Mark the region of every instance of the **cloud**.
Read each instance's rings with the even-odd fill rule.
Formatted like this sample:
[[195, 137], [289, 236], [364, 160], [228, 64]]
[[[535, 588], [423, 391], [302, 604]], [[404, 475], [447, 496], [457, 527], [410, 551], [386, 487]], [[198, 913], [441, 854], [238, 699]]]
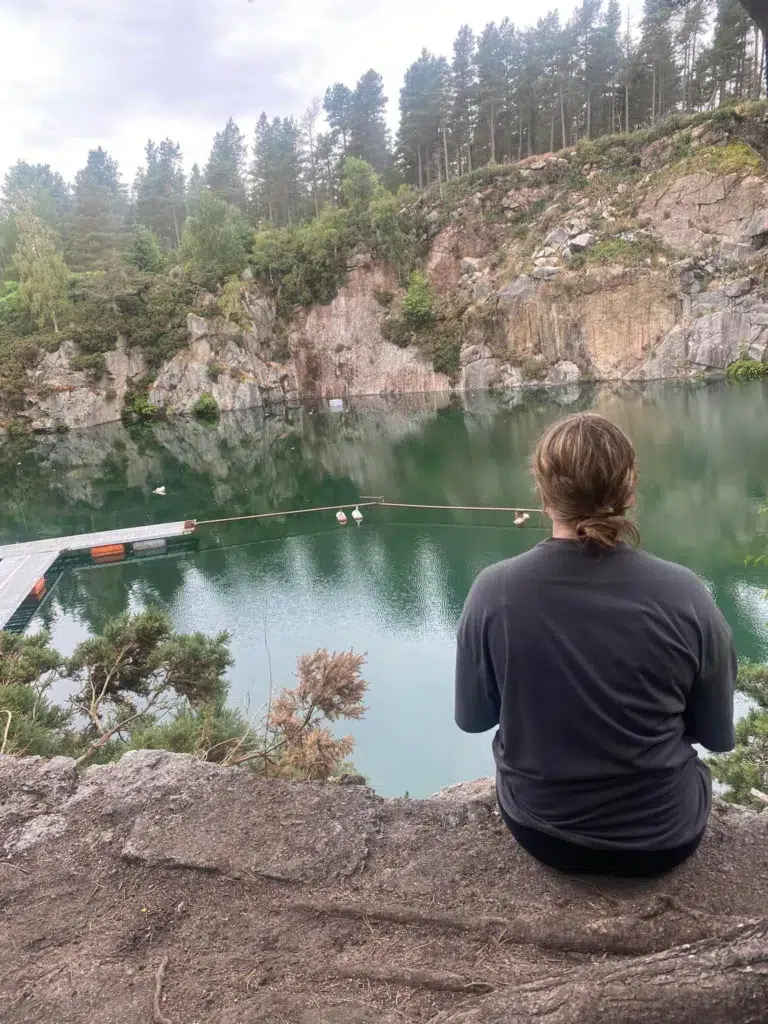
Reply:
[[468, 20], [479, 31], [486, 22], [507, 16], [526, 24], [550, 5], [569, 13], [574, 0], [561, 0], [533, 12], [529, 0], [476, 0], [469, 11], [462, 0], [366, 0], [142, 0], [66, 0], [0, 0], [0, 37], [3, 41], [3, 60], [0, 69], [0, 107], [3, 111], [3, 129], [0, 135], [0, 173], [18, 158], [49, 163], [70, 178], [83, 163], [90, 147], [101, 144], [118, 160], [126, 180], [132, 179], [148, 137], [171, 137], [181, 143], [187, 167], [206, 159], [214, 132], [232, 115], [249, 138], [261, 110], [273, 115], [300, 114], [313, 96], [337, 80], [353, 84], [371, 66], [382, 72], [390, 102], [390, 124], [396, 125], [398, 95], [406, 65], [417, 58], [422, 46], [448, 54], [459, 24]]

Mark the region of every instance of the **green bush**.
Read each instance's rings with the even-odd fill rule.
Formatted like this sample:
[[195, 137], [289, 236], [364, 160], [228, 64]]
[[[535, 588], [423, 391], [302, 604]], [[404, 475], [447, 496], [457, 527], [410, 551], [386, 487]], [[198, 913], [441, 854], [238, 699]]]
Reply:
[[768, 375], [768, 364], [762, 363], [746, 356], [742, 354], [741, 358], [729, 364], [726, 370], [726, 375], [729, 379], [742, 381], [760, 379]]
[[392, 291], [380, 289], [375, 289], [373, 293], [375, 301], [384, 308], [389, 308], [394, 300], [395, 296]]
[[411, 275], [406, 293], [402, 302], [402, 314], [405, 324], [412, 330], [421, 330], [434, 322], [435, 318], [433, 293], [427, 281], [419, 271], [414, 271]]
[[93, 384], [102, 378], [106, 372], [106, 361], [103, 353], [93, 353], [88, 355], [83, 354], [73, 357], [70, 362], [71, 368], [75, 370], [84, 372]]
[[207, 365], [207, 375], [211, 381], [216, 382], [224, 371], [224, 369], [219, 363], [214, 361]]
[[384, 319], [380, 328], [382, 336], [385, 340], [401, 348], [406, 348], [412, 342], [413, 332], [403, 318], [391, 315]]
[[191, 413], [197, 418], [203, 420], [213, 420], [217, 418], [220, 412], [218, 404], [212, 394], [205, 392], [196, 400], [191, 409]]
[[149, 401], [148, 392], [150, 384], [150, 380], [143, 380], [126, 391], [121, 419], [129, 423], [142, 422], [158, 418], [160, 411], [154, 404]]
[[203, 193], [194, 216], [187, 219], [182, 236], [181, 256], [196, 283], [210, 290], [233, 275], [239, 275], [247, 265], [253, 232], [238, 208], [213, 194]]
[[156, 274], [162, 271], [165, 265], [165, 261], [157, 238], [150, 229], [142, 225], [137, 225], [133, 230], [132, 242], [127, 254], [127, 260], [140, 271], [151, 274]]
[[638, 233], [633, 241], [621, 238], [613, 238], [598, 242], [590, 248], [580, 253], [573, 255], [568, 265], [570, 269], [579, 269], [586, 266], [603, 264], [627, 266], [629, 267], [643, 265], [648, 259], [664, 253], [664, 247], [653, 236]]

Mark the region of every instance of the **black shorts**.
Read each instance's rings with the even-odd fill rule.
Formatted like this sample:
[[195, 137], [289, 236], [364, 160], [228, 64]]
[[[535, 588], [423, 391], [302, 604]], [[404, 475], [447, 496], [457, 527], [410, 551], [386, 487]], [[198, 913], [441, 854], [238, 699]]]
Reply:
[[519, 844], [540, 863], [565, 873], [587, 873], [629, 878], [646, 878], [661, 875], [680, 865], [692, 855], [701, 843], [703, 832], [687, 843], [673, 848], [651, 851], [594, 849], [566, 841], [533, 828], [521, 825], [510, 818], [499, 804], [500, 813], [507, 827]]

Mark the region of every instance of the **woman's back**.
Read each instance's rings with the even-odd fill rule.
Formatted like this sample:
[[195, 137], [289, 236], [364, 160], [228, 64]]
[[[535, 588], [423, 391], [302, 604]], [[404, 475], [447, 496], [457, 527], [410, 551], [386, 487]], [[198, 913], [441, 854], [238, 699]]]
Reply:
[[[467, 731], [480, 731], [495, 717], [500, 727], [494, 743], [500, 802], [515, 821], [582, 844], [600, 847], [663, 849], [686, 843], [703, 829], [710, 810], [709, 770], [697, 758], [690, 742], [700, 742], [711, 749], [729, 749], [733, 742], [728, 689], [715, 684], [724, 671], [732, 671], [730, 632], [704, 585], [689, 570], [654, 558], [623, 543], [605, 551], [576, 540], [552, 539], [513, 559], [488, 568], [478, 578], [467, 601], [458, 636], [456, 722]], [[477, 685], [478, 672], [494, 684], [487, 689]]]
[[634, 504], [637, 477], [633, 444], [616, 425], [598, 415], [580, 413], [549, 427], [533, 453], [532, 472], [546, 512], [553, 524], [553, 537], [527, 553], [481, 572], [469, 594], [457, 635], [456, 722], [465, 731], [478, 732], [499, 726], [494, 742], [500, 808], [511, 831], [533, 856], [564, 869], [636, 874], [667, 870], [691, 854], [701, 839], [711, 805], [710, 775], [691, 744], [698, 742], [712, 750], [730, 750], [734, 742], [732, 715], [736, 660], [730, 630], [703, 583], [691, 572], [633, 549], [639, 533], [627, 514]]

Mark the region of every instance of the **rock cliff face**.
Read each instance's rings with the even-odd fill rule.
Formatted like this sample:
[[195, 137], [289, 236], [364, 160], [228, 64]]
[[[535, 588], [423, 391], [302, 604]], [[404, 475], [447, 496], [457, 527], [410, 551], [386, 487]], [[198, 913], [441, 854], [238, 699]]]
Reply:
[[80, 777], [72, 760], [0, 757], [0, 894], [6, 913], [0, 936], [0, 991], [4, 1023], [141, 1024], [170, 1020], [217, 1024], [427, 1024], [656, 1024], [659, 1020], [701, 1024], [746, 1024], [766, 1020], [768, 943], [768, 815], [717, 806], [696, 858], [662, 880], [641, 882], [572, 879], [543, 869], [518, 848], [498, 818], [491, 778], [451, 787], [430, 800], [382, 800], [365, 786], [269, 781], [180, 754], [137, 750], [115, 764], [90, 767]]
[[[277, 318], [274, 300], [250, 284], [243, 299], [244, 329], [214, 317], [188, 316], [189, 344], [159, 369], [149, 386], [148, 400], [167, 413], [189, 412], [200, 395], [208, 391], [224, 412], [309, 397], [459, 390], [514, 389], [526, 384], [568, 386], [582, 379], [651, 379], [721, 371], [743, 354], [768, 362], [768, 180], [760, 159], [768, 155], [768, 123], [737, 117], [724, 126], [721, 118], [673, 135], [627, 155], [617, 146], [587, 164], [577, 151], [530, 160], [486, 175], [485, 187], [443, 204], [434, 192], [422, 194], [414, 209], [423, 226], [424, 271], [437, 299], [438, 326], [461, 347], [457, 367], [450, 376], [435, 371], [423, 345], [392, 345], [382, 334], [384, 323], [398, 312], [402, 292], [392, 269], [361, 253], [351, 260], [347, 280], [331, 303], [298, 312], [288, 321]], [[68, 341], [29, 371], [26, 418], [37, 429], [89, 426], [119, 418], [126, 392], [148, 373], [142, 354], [121, 344], [106, 356], [106, 375], [95, 383], [72, 365], [78, 347]]]

